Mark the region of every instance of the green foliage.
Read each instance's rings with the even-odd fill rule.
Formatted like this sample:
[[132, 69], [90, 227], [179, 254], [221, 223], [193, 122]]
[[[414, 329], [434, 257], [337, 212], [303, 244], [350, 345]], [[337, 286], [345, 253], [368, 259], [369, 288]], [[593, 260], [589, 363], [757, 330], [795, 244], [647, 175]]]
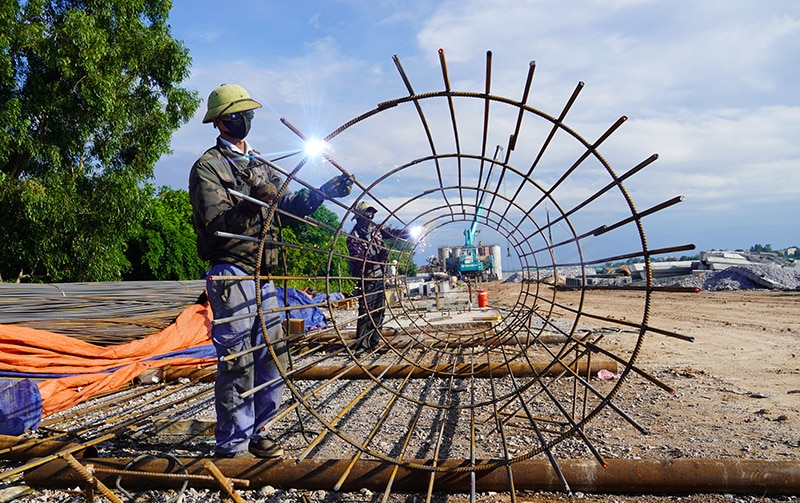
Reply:
[[126, 255], [131, 264], [131, 268], [123, 277], [128, 280], [184, 280], [199, 279], [210, 265], [198, 257], [196, 249], [196, 241], [193, 227], [191, 202], [187, 191], [161, 187], [156, 195], [153, 185], [146, 185], [145, 190], [149, 197], [145, 199], [147, 206], [141, 223], [132, 235]]
[[[330, 287], [326, 286], [325, 279], [310, 279], [315, 278], [349, 276], [349, 270], [348, 253], [344, 235], [339, 235], [334, 243], [334, 231], [339, 225], [338, 216], [322, 205], [310, 216], [314, 219], [325, 224], [316, 226], [304, 224], [288, 225], [283, 227], [283, 241], [299, 246], [287, 246], [284, 250], [284, 255], [287, 275], [308, 277], [308, 280], [293, 280], [288, 282], [289, 287], [304, 289], [311, 287], [318, 291], [325, 291], [328, 287], [332, 291], [352, 291], [354, 282], [350, 280], [331, 279]], [[329, 250], [333, 244], [334, 253], [328, 270]]]
[[[191, 61], [185, 45], [171, 37], [167, 19], [172, 3], [168, 0], [22, 0], [0, 3], [0, 178], [0, 279], [44, 282], [187, 279], [197, 279], [207, 267], [197, 256], [188, 192], [150, 186], [154, 163], [169, 150], [170, 135], [191, 117], [200, 102], [197, 93], [178, 87], [188, 76]], [[309, 277], [349, 275], [345, 239], [325, 226], [285, 227], [285, 240], [303, 246], [286, 250], [287, 274]], [[321, 206], [313, 217], [335, 229], [340, 225], [335, 214]], [[324, 280], [298, 282], [295, 287], [325, 289]], [[349, 291], [352, 285], [335, 279], [330, 289]], [[328, 251], [332, 245], [336, 252], [330, 262]]]
[[[166, 20], [172, 3], [168, 0], [22, 0], [0, 4], [0, 164], [0, 275], [7, 280], [22, 279], [47, 282], [177, 278], [195, 274], [198, 268], [191, 226], [186, 227], [187, 209], [181, 194], [163, 190], [156, 196], [152, 187], [141, 184], [152, 177], [154, 163], [168, 150], [171, 133], [192, 116], [200, 101], [195, 93], [177, 86], [188, 77], [191, 60], [182, 42], [172, 39]], [[191, 240], [192, 255], [187, 252]]]
[[[398, 275], [412, 277], [417, 275], [419, 271], [419, 267], [413, 261], [414, 253], [406, 253], [402, 254], [396, 251], [391, 252], [390, 260], [398, 260], [397, 269]], [[404, 251], [408, 251], [406, 248]]]
[[[311, 287], [315, 290], [321, 292], [328, 290], [333, 291], [350, 292], [356, 287], [356, 281], [349, 278], [351, 274], [345, 235], [339, 234], [334, 242], [335, 231], [340, 225], [337, 215], [322, 205], [316, 211], [311, 217], [325, 225], [292, 224], [283, 227], [283, 240], [291, 245], [284, 247], [285, 269], [288, 276], [301, 276], [307, 279], [289, 281], [287, 286], [299, 289]], [[406, 243], [398, 241], [397, 243], [386, 243], [390, 248], [394, 247], [390, 253], [392, 259], [397, 259], [399, 263], [398, 271], [402, 274], [416, 275], [417, 268], [408, 249], [403, 247]], [[325, 277], [330, 278], [330, 283], [326, 286]], [[328, 253], [333, 245], [333, 254]]]
[[762, 246], [761, 244], [756, 244], [752, 246], [751, 246], [749, 250], [750, 252], [761, 253], [768, 253], [773, 252], [773, 250], [771, 244], [767, 244]]
[[50, 173], [37, 178], [16, 180], [4, 175], [0, 181], [0, 218], [4, 222], [0, 229], [0, 275], [6, 279], [29, 278], [33, 281], [53, 282], [76, 281], [110, 281], [122, 279], [122, 272], [131, 267], [124, 253], [134, 224], [141, 219], [143, 204], [141, 193], [136, 181], [129, 173], [111, 172], [84, 177], [74, 176], [68, 173]]
[[126, 171], [142, 182], [151, 176], [155, 162], [168, 151], [171, 133], [191, 117], [199, 102], [197, 95], [176, 85], [188, 77], [191, 59], [182, 43], [171, 38], [166, 20], [172, 2], [166, 0], [119, 0], [112, 2], [97, 0], [30, 0], [4, 3], [0, 11], [0, 115], [4, 130], [0, 138], [0, 170], [13, 178], [40, 176], [54, 172], [68, 171], [88, 176], [97, 172]]
[[0, 218], [5, 223], [0, 228], [0, 277], [6, 280], [22, 280], [38, 282], [111, 281], [122, 280], [183, 280], [198, 279], [209, 266], [197, 256], [188, 191], [162, 187], [156, 194], [152, 184], [141, 188], [130, 174], [113, 172], [89, 177], [79, 177], [63, 173], [53, 173], [40, 177], [17, 181], [0, 173]]
[[792, 246], [782, 249], [773, 249], [770, 244], [763, 245], [757, 244], [750, 247], [749, 251], [756, 253], [772, 253], [780, 257], [791, 260], [795, 260], [800, 258], [800, 252], [797, 246]]
[[[0, 279], [51, 282], [138, 280], [197, 280], [209, 266], [197, 256], [191, 205], [187, 191], [162, 187], [157, 191], [150, 183], [141, 188], [131, 173], [111, 172], [82, 177], [71, 173], [50, 173], [36, 178], [14, 179], [0, 172], [0, 218], [5, 223], [0, 228]], [[350, 273], [345, 236], [340, 234], [334, 243], [335, 230], [339, 227], [338, 216], [321, 205], [311, 217], [326, 225], [295, 224], [283, 226], [283, 239], [291, 245], [284, 248], [286, 275], [310, 278], [290, 281], [288, 286], [300, 289], [311, 287], [318, 291], [352, 291], [355, 282], [346, 278]], [[399, 261], [399, 273], [416, 274], [416, 268], [410, 255], [393, 249], [391, 256]], [[329, 251], [332, 245], [335, 249], [329, 265]], [[324, 278], [329, 276], [331, 282], [327, 286]]]

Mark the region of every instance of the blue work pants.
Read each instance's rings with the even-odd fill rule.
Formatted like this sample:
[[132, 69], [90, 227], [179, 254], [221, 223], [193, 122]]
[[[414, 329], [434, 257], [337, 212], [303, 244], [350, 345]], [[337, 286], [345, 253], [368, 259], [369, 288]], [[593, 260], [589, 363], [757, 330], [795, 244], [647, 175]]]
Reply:
[[[256, 442], [266, 437], [266, 424], [274, 417], [281, 402], [284, 386], [278, 366], [267, 347], [252, 351], [248, 351], [265, 343], [259, 316], [253, 316], [212, 325], [212, 339], [219, 360], [215, 388], [215, 404], [217, 419], [215, 431], [216, 443], [215, 451], [219, 454], [229, 454], [247, 449], [250, 440]], [[207, 280], [206, 287], [211, 309], [216, 320], [257, 312], [255, 289], [256, 285], [254, 280]], [[268, 338], [272, 342], [280, 361], [284, 361], [286, 348], [280, 316], [276, 310], [278, 306], [274, 284], [270, 282], [261, 282], [261, 298]], [[208, 272], [211, 277], [247, 275], [244, 271], [230, 264], [217, 264]], [[244, 399], [242, 393], [270, 381], [276, 381]], [[222, 357], [242, 352], [246, 353], [224, 362]]]

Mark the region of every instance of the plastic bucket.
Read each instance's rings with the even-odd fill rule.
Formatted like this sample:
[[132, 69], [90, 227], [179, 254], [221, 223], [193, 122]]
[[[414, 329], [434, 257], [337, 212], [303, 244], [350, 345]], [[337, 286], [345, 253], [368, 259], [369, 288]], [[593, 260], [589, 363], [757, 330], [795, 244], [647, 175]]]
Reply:
[[485, 290], [477, 290], [477, 297], [478, 307], [487, 307], [488, 305], [488, 292]]

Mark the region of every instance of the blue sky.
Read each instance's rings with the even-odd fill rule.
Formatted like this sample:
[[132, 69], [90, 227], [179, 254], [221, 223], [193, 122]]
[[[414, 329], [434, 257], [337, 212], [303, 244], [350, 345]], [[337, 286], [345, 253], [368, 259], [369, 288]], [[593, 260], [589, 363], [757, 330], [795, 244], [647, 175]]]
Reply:
[[[643, 220], [649, 247], [655, 248], [694, 243], [698, 250], [747, 248], [757, 242], [778, 248], [800, 244], [800, 92], [798, 88], [800, 45], [800, 2], [789, 0], [692, 0], [426, 1], [422, 0], [238, 1], [176, 0], [169, 19], [173, 36], [185, 42], [193, 60], [191, 78], [183, 84], [205, 99], [194, 118], [173, 136], [173, 154], [158, 161], [155, 183], [185, 189], [190, 164], [215, 141], [215, 129], [201, 123], [207, 94], [222, 82], [241, 84], [266, 106], [258, 111], [248, 140], [264, 154], [275, 155], [300, 149], [300, 139], [279, 121], [283, 117], [307, 136], [323, 136], [384, 101], [409, 95], [391, 56], [397, 55], [416, 93], [440, 91], [444, 86], [437, 49], [443, 48], [452, 90], [483, 92], [487, 50], [492, 52], [491, 94], [520, 100], [531, 60], [537, 63], [528, 106], [557, 117], [579, 80], [586, 83], [564, 123], [591, 142], [623, 115], [628, 119], [598, 150], [619, 175], [657, 152], [660, 159], [624, 183], [639, 211], [681, 194], [685, 201]], [[367, 186], [397, 166], [431, 153], [417, 117], [410, 106], [380, 113], [332, 140], [330, 156]], [[391, 174], [370, 191], [407, 223], [436, 202], [422, 198], [415, 204], [402, 204], [435, 184], [434, 170], [428, 165]], [[554, 216], [607, 184], [596, 166], [586, 165], [564, 186], [545, 210]], [[566, 236], [630, 215], [619, 192], [574, 215], [575, 229], [563, 229]], [[583, 246], [584, 259], [600, 258], [642, 249], [638, 233], [629, 231]], [[551, 148], [536, 181], [546, 186], [575, 159], [575, 146], [566, 141]], [[511, 160], [524, 171], [531, 162], [532, 145], [540, 145], [547, 131], [531, 117]], [[437, 140], [440, 152], [453, 151], [450, 118], [443, 100], [431, 100], [424, 111], [433, 128], [450, 140]], [[464, 100], [466, 111], [459, 111], [462, 151], [480, 151], [481, 140], [470, 114], [476, 100]], [[513, 114], [494, 108], [489, 147], [507, 143]], [[339, 172], [330, 163], [316, 162], [304, 167], [298, 176], [314, 185]], [[463, 221], [430, 232], [430, 246], [462, 242]], [[481, 239], [504, 246], [529, 235], [529, 231], [497, 236], [488, 229]], [[515, 186], [512, 179], [497, 188], [510, 198]], [[289, 170], [301, 159], [297, 155], [280, 162]], [[571, 248], [559, 261], [573, 261], [576, 249]]]

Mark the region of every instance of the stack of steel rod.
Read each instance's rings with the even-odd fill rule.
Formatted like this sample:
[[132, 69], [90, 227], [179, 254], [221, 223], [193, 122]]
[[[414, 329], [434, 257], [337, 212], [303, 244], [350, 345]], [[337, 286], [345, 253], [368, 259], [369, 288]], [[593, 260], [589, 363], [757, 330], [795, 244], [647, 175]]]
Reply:
[[205, 281], [132, 281], [126, 282], [70, 283], [48, 284], [18, 284], [0, 283], [0, 320], [6, 324], [17, 324], [52, 332], [69, 335], [100, 345], [116, 344], [159, 331], [171, 323], [180, 312], [198, 299], [205, 289]]

